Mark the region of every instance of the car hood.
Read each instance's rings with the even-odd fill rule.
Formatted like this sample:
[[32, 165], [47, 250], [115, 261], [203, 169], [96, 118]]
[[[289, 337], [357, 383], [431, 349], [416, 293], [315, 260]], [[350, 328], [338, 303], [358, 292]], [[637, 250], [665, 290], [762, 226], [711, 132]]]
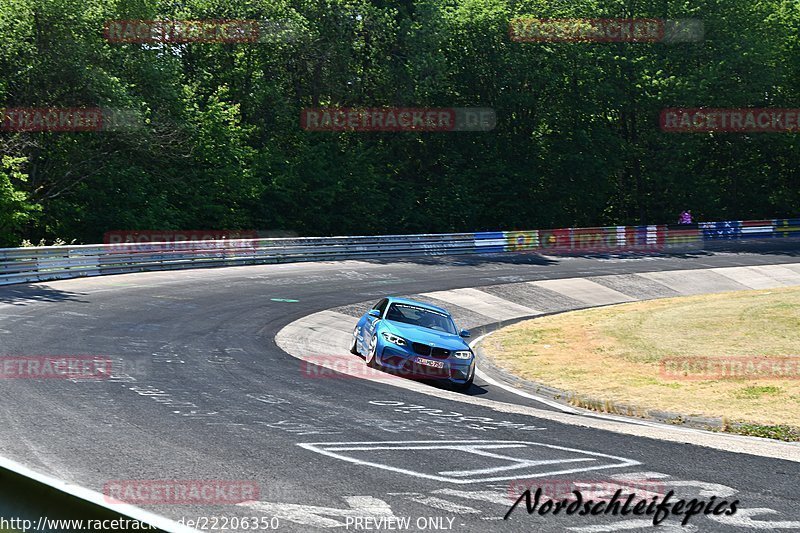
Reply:
[[466, 350], [470, 348], [460, 336], [430, 329], [414, 325], [386, 320], [383, 323], [384, 328], [389, 332], [402, 337], [412, 342], [417, 342], [432, 345], [453, 351], [458, 350]]

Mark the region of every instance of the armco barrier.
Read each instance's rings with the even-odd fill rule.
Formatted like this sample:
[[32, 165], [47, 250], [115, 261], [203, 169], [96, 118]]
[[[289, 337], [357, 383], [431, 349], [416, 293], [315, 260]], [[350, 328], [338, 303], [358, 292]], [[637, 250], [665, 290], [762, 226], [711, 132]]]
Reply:
[[622, 226], [469, 233], [340, 237], [247, 239], [38, 247], [0, 249], [0, 285], [108, 274], [218, 266], [373, 258], [402, 258], [415, 256], [536, 251], [543, 253], [568, 254], [635, 252], [670, 252], [700, 250], [712, 242], [758, 238], [800, 237], [800, 219], [772, 219], [774, 220], [706, 222], [689, 226], [668, 225]]

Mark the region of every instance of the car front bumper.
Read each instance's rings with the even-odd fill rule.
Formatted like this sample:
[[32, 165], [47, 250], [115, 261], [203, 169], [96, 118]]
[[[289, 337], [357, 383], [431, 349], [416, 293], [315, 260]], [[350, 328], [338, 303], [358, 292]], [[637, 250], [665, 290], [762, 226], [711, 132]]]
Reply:
[[[474, 376], [475, 364], [474, 357], [469, 359], [456, 359], [452, 356], [445, 359], [440, 359], [432, 357], [425, 357], [403, 349], [403, 347], [392, 345], [385, 345], [378, 354], [378, 362], [385, 368], [405, 376], [425, 379], [444, 380], [456, 384], [464, 384]], [[414, 361], [418, 358], [431, 361], [438, 361], [442, 363], [442, 368], [423, 365]]]

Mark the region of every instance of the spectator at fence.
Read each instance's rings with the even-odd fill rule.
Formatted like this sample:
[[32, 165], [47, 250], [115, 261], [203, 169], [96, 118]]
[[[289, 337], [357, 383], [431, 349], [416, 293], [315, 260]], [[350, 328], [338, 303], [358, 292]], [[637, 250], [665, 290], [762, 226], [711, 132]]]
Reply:
[[684, 210], [681, 214], [678, 223], [683, 225], [684, 224], [692, 224], [693, 220], [692, 219], [691, 210]]

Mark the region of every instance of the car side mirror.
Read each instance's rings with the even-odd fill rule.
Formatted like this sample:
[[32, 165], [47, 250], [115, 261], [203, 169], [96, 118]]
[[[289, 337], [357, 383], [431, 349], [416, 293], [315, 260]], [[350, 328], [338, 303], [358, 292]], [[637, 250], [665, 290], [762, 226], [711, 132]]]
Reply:
[[381, 314], [381, 313], [379, 310], [375, 309], [371, 309], [368, 314], [373, 317], [378, 318], [380, 318]]
[[461, 330], [459, 335], [463, 338], [467, 338], [471, 335], [469, 331], [467, 330]]

